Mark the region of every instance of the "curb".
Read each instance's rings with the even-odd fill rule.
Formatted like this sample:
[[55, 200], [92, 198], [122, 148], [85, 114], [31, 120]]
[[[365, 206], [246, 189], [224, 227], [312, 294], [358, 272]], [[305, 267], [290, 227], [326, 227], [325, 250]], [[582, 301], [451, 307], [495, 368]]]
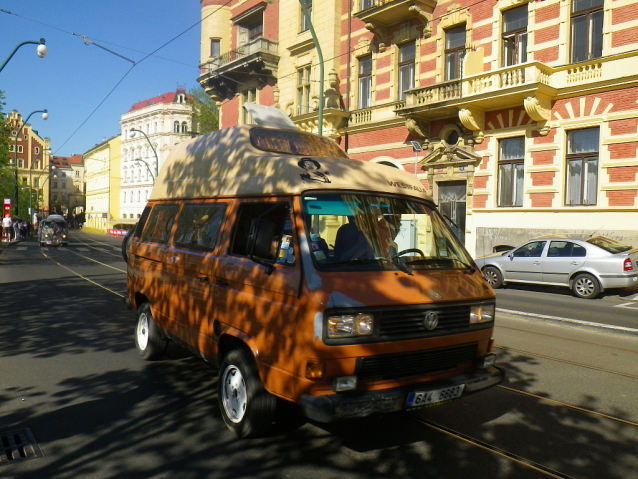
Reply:
[[495, 310], [500, 313], [504, 313], [524, 319], [533, 319], [561, 324], [567, 324], [583, 328], [601, 331], [601, 330], [623, 334], [638, 336], [638, 329], [587, 321], [573, 319], [553, 316], [518, 311], [499, 308]]

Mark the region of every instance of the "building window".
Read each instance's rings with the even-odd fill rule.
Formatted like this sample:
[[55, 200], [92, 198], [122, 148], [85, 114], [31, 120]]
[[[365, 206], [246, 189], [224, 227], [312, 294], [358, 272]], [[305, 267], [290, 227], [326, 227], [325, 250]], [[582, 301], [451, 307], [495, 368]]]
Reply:
[[18, 159], [18, 166], [19, 168], [23, 168], [24, 166], [24, 161], [22, 159]]
[[567, 154], [566, 158], [567, 164], [566, 205], [597, 205], [597, 186], [599, 155], [599, 128], [589, 128], [578, 130], [569, 131], [567, 135]]
[[504, 12], [503, 17], [503, 66], [509, 66], [527, 62], [527, 35], [528, 13], [527, 3], [524, 5]]
[[221, 43], [220, 39], [212, 38], [210, 40], [210, 57], [215, 58], [220, 56], [220, 49]]
[[[301, 9], [301, 19], [300, 32], [304, 32], [310, 29], [310, 23], [309, 21], [304, 14], [303, 9]], [[312, 0], [302, 0], [305, 1], [305, 5], [309, 16], [310, 18], [312, 15]]]
[[405, 100], [405, 91], [414, 88], [415, 70], [416, 46], [415, 42], [405, 43], [406, 44], [399, 45], [399, 82], [398, 80], [399, 87], [398, 96], [399, 100]]
[[522, 206], [523, 198], [524, 160], [525, 144], [524, 137], [515, 137], [501, 140], [499, 146], [498, 179], [498, 206], [503, 207]]
[[465, 24], [445, 31], [445, 81], [461, 78], [462, 74], [462, 61], [465, 54], [466, 32], [466, 27]]
[[372, 76], [372, 55], [368, 55], [359, 59], [358, 95], [358, 109], [370, 108], [371, 104]]
[[572, 62], [578, 62], [601, 57], [602, 53], [603, 6], [603, 0], [573, 0], [571, 17], [572, 25]]
[[360, 10], [364, 10], [369, 8], [373, 8], [375, 5], [375, 0], [360, 0]]
[[175, 133], [179, 133], [180, 129], [180, 125], [179, 121], [175, 121], [174, 123], [173, 132]]
[[247, 102], [253, 103], [257, 102], [257, 88], [250, 88], [242, 91], [242, 108], [241, 106], [242, 114], [242, 120], [243, 124], [252, 124], [253, 122], [252, 116], [250, 114], [243, 106]]
[[22, 145], [18, 145], [18, 153], [23, 153], [24, 149], [23, 151], [23, 147]]
[[297, 70], [297, 107], [298, 109], [297, 114], [302, 115], [310, 112], [310, 93], [311, 71], [310, 65]]
[[188, 127], [187, 122], [183, 121], [181, 125], [181, 133], [185, 134], [186, 133], [188, 132]]

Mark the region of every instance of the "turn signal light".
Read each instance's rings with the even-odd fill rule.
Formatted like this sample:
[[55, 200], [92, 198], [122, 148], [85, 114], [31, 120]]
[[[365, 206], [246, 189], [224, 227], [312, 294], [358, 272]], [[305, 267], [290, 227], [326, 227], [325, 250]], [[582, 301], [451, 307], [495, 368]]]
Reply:
[[325, 363], [322, 361], [308, 360], [306, 364], [305, 374], [305, 378], [310, 379], [319, 379], [323, 378], [325, 369]]

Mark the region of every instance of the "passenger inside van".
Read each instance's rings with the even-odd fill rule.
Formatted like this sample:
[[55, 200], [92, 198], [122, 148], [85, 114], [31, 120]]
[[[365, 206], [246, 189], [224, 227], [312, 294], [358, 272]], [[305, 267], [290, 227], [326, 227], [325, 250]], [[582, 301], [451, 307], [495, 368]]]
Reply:
[[334, 248], [334, 261], [346, 261], [352, 259], [362, 259], [374, 257], [374, 252], [364, 234], [357, 226], [353, 216], [348, 216], [348, 222], [340, 227], [337, 232]]

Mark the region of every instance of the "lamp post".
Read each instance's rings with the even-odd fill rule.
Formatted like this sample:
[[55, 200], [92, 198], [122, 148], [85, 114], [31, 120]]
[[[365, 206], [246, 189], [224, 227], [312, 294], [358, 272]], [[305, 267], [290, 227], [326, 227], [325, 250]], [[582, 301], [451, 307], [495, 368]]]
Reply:
[[[130, 131], [130, 137], [133, 138], [135, 137], [135, 133], [138, 132], [143, 135], [150, 146], [154, 154], [156, 161], [156, 168], [155, 175], [151, 174], [152, 179], [153, 177], [153, 183], [154, 183], [159, 171], [159, 159], [156, 151], [152, 143], [148, 137], [147, 134], [140, 130], [132, 128]], [[141, 161], [145, 163], [150, 173], [151, 171], [149, 165], [143, 160], [139, 159], [134, 161]]]
[[[49, 164], [44, 167], [43, 168], [38, 176], [38, 180], [42, 175], [45, 169], [49, 169], [47, 177], [39, 188], [40, 189], [44, 192], [44, 186], [48, 180], [50, 180], [51, 176], [56, 176], [55, 169], [56, 171], [56, 166], [54, 165]], [[51, 201], [50, 200], [50, 192], [51, 188], [49, 188], [49, 197], [48, 204], [50, 205]], [[38, 192], [38, 200], [40, 195]], [[39, 204], [39, 199], [38, 202]], [[38, 210], [39, 212], [39, 207]], [[50, 214], [50, 209], [49, 212]]]
[[48, 120], [48, 113], [46, 109], [42, 110], [37, 110], [30, 113], [20, 127], [16, 133], [15, 138], [14, 158], [15, 174], [15, 194], [16, 200], [15, 205], [15, 209], [16, 217], [19, 213], [19, 208], [18, 210], [19, 202], [18, 173], [18, 139], [19, 135], [24, 127], [28, 122], [31, 116], [36, 113], [42, 113], [42, 120]]
[[45, 44], [45, 40], [46, 39], [42, 38], [38, 41], [26, 41], [19, 43], [9, 55], [0, 68], [0, 72], [1, 72], [16, 52], [21, 46], [28, 44], [35, 44], [39, 46], [36, 49], [36, 53], [38, 57], [43, 58], [47, 55], [48, 50]]
[[311, 20], [306, 4], [305, 0], [299, 0], [304, 16], [309, 26], [309, 28], [313, 41], [315, 47], [317, 51], [319, 66], [319, 94], [318, 117], [318, 134], [322, 136], [323, 124], [324, 96], [324, 65], [322, 51]]
[[137, 159], [132, 160], [137, 163], [141, 162], [144, 163], [153, 181], [153, 185], [155, 183], [156, 177], [157, 176], [154, 176], [149, 165], [146, 161], [139, 158]]
[[31, 163], [29, 170], [29, 185], [30, 189], [29, 202], [29, 214], [31, 215], [33, 214], [32, 209], [32, 200], [33, 188], [32, 173], [34, 164], [37, 162], [39, 156], [46, 150], [51, 151], [51, 149], [49, 148], [43, 148], [36, 156], [34, 160]]

